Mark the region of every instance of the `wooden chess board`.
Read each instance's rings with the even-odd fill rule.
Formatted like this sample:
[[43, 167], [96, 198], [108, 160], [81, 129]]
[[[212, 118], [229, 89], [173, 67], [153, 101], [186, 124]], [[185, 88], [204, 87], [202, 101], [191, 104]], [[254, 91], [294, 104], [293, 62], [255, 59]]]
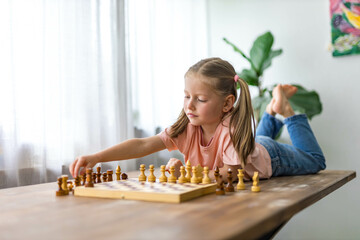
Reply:
[[206, 184], [197, 184], [185, 183], [181, 184], [177, 183], [144, 182], [140, 182], [135, 178], [129, 178], [131, 179], [117, 181], [105, 182], [93, 185], [95, 187], [87, 187], [81, 186], [75, 188], [74, 193], [75, 196], [93, 197], [121, 199], [138, 200], [151, 201], [158, 202], [179, 203], [211, 193], [214, 193], [216, 189], [216, 183]]

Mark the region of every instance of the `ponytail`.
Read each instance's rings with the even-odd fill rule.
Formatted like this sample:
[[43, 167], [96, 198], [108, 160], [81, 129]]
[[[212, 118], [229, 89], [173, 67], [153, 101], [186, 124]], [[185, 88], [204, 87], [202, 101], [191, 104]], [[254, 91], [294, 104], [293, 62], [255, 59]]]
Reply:
[[175, 138], [176, 137], [184, 131], [186, 127], [189, 122], [189, 120], [184, 111], [185, 110], [182, 110], [176, 122], [171, 126], [169, 135], [170, 135], [171, 138]]
[[255, 126], [253, 111], [249, 89], [247, 83], [241, 79], [237, 79], [240, 86], [240, 95], [238, 100], [231, 113], [230, 124], [229, 129], [232, 142], [241, 162], [242, 166], [245, 167], [247, 158], [253, 151], [255, 147], [255, 129], [253, 130], [253, 126]]

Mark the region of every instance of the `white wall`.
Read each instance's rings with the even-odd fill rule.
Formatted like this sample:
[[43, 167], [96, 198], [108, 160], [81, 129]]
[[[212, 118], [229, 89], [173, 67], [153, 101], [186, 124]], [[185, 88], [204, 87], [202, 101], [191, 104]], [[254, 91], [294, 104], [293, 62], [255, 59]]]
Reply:
[[[323, 112], [318, 116], [314, 117], [310, 123], [324, 152], [327, 162], [327, 169], [350, 170], [356, 170], [359, 174], [360, 164], [359, 152], [360, 144], [360, 55], [334, 58], [327, 49], [330, 42], [331, 31], [330, 27], [329, 0], [304, 0], [300, 1], [290, 0], [209, 0], [208, 4], [209, 24], [210, 52], [212, 56], [218, 56], [228, 60], [239, 70], [249, 65], [236, 53], [221, 40], [224, 36], [248, 53], [254, 39], [259, 35], [269, 30], [273, 33], [275, 40], [274, 49], [282, 48], [284, 52], [280, 57], [275, 58], [272, 65], [265, 73], [264, 85], [270, 85], [276, 83], [298, 83], [309, 89], [314, 89], [319, 93], [323, 106]], [[338, 190], [332, 193], [317, 203], [294, 216], [274, 239], [359, 239], [360, 235], [358, 203], [360, 203], [359, 178], [356, 178]]]

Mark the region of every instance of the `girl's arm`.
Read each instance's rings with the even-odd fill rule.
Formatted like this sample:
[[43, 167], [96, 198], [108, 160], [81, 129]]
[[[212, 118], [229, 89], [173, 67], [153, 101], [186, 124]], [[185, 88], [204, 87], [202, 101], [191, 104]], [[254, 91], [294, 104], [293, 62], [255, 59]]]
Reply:
[[78, 157], [69, 167], [70, 172], [73, 177], [77, 177], [80, 168], [83, 167], [80, 174], [84, 173], [86, 168], [93, 168], [97, 163], [102, 162], [107, 162], [111, 161], [120, 160], [130, 159], [142, 157], [165, 149], [166, 147], [158, 135], [146, 138], [136, 138], [128, 140], [109, 148], [97, 153], [91, 155], [83, 156]]

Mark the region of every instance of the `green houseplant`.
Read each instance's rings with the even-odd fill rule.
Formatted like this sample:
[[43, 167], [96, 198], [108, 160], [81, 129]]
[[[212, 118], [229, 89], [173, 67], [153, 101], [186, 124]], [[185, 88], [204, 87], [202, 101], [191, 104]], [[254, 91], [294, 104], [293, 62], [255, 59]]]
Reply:
[[[222, 39], [233, 48], [235, 52], [239, 53], [243, 57], [250, 63], [250, 68], [243, 69], [238, 75], [250, 85], [258, 88], [258, 95], [251, 100], [253, 105], [255, 118], [258, 124], [261, 118], [261, 117], [264, 112], [267, 105], [270, 102], [273, 86], [263, 87], [263, 74], [265, 70], [271, 66], [272, 59], [282, 54], [282, 49], [273, 50], [272, 47], [274, 40], [274, 38], [270, 31], [258, 36], [255, 40], [248, 56], [234, 44], [225, 38]], [[314, 116], [321, 113], [322, 107], [318, 93], [314, 91], [309, 91], [297, 84], [291, 84], [298, 88], [298, 90], [294, 96], [289, 100], [295, 112], [308, 114], [307, 115], [310, 120]]]

